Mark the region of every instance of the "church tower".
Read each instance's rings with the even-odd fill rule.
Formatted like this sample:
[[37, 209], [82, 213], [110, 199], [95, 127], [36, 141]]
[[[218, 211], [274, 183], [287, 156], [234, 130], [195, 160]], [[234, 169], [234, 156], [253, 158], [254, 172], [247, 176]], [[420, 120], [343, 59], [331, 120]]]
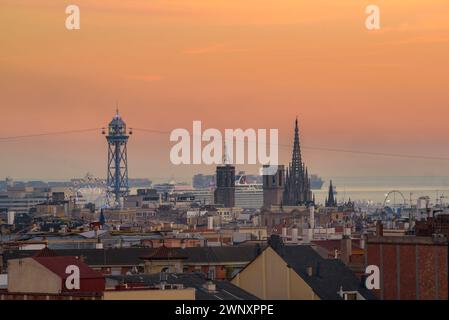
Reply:
[[286, 173], [284, 193], [284, 204], [292, 206], [303, 205], [313, 202], [313, 195], [310, 188], [310, 180], [307, 168], [302, 160], [299, 135], [298, 119], [296, 119], [294, 133], [294, 142], [292, 156], [292, 160], [288, 168]]
[[229, 164], [227, 152], [225, 144], [224, 158], [223, 165], [217, 166], [216, 171], [216, 188], [214, 192], [214, 203], [217, 204], [222, 205], [227, 208], [235, 207], [235, 166]]
[[[272, 205], [282, 205], [283, 201], [283, 195], [285, 184], [285, 172], [284, 165], [278, 165], [277, 172], [273, 175], [263, 175], [263, 195], [264, 207], [269, 207]], [[267, 165], [263, 167], [268, 167]]]

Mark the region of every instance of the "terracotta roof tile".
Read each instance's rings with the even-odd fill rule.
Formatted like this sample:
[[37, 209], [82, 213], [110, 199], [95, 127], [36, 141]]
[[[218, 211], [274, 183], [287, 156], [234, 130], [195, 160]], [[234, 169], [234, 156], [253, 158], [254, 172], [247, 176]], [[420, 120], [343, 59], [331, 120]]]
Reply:
[[83, 279], [99, 278], [103, 278], [103, 275], [99, 272], [93, 270], [86, 264], [76, 257], [68, 256], [34, 256], [33, 259], [57, 275], [64, 280], [70, 275], [66, 273], [67, 266], [71, 265], [75, 265], [79, 267], [80, 271], [80, 278]]

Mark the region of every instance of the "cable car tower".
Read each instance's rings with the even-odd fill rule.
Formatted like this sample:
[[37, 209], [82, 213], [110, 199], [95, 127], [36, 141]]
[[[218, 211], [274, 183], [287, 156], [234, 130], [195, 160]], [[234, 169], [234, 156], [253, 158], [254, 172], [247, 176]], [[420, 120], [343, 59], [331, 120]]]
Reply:
[[[128, 134], [126, 130], [126, 123], [121, 118], [119, 114], [118, 107], [115, 116], [109, 124], [106, 138], [108, 145], [107, 192], [115, 197], [115, 206], [120, 206], [120, 201], [123, 197], [127, 196], [129, 192], [128, 181], [127, 146], [127, 142], [132, 132], [131, 129]], [[106, 134], [105, 130], [104, 128], [102, 134]]]

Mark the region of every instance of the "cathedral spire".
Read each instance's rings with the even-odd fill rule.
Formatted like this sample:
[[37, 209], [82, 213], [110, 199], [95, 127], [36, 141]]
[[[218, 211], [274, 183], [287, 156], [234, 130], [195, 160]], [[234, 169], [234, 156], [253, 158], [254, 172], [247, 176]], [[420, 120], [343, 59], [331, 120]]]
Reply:
[[308, 180], [308, 173], [305, 164], [302, 159], [300, 144], [299, 124], [297, 116], [295, 122], [294, 135], [294, 139], [291, 162], [287, 171], [285, 188], [285, 196], [284, 203], [288, 205], [295, 205], [304, 204], [312, 201], [312, 194], [310, 190], [310, 184]]
[[334, 189], [332, 180], [330, 180], [329, 190], [327, 199], [326, 204], [327, 207], [335, 207], [336, 205], [336, 199], [334, 195]]
[[302, 175], [303, 166], [301, 153], [299, 137], [299, 131], [298, 120], [296, 117], [295, 123], [294, 138], [294, 142], [292, 156], [292, 161], [291, 165], [292, 169], [291, 176], [300, 177], [298, 176]]

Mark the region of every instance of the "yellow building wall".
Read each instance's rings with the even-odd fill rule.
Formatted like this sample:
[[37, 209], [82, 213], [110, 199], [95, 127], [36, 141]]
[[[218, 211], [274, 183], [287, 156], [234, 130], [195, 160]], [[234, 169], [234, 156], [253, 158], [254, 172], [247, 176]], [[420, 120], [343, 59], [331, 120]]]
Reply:
[[321, 300], [308, 285], [293, 269], [289, 269], [291, 274], [290, 289], [290, 300]]
[[104, 300], [195, 300], [195, 288], [184, 288], [186, 289], [154, 290], [134, 290], [112, 291], [105, 291], [103, 297]]
[[289, 268], [285, 262], [272, 248], [268, 247], [257, 258], [238, 274], [234, 278], [231, 282], [261, 299], [286, 300], [314, 300], [319, 299], [313, 291], [307, 284], [293, 269]]
[[60, 278], [55, 274], [47, 269], [32, 258], [25, 258], [21, 259], [13, 259], [8, 261], [8, 292], [27, 293], [41, 293], [56, 294], [61, 292], [62, 283]]
[[261, 299], [266, 299], [266, 283], [265, 270], [264, 272], [265, 264], [261, 261], [265, 259], [265, 250], [257, 259], [248, 265], [231, 280], [231, 283], [238, 286], [256, 296]]

